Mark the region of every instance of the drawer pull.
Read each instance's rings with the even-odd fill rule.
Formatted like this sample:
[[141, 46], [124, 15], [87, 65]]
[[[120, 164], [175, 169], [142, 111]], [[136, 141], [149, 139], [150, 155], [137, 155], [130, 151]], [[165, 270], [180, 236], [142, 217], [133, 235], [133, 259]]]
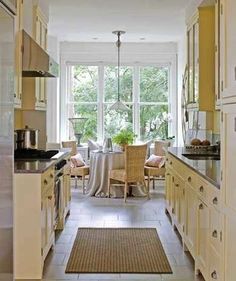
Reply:
[[191, 182], [192, 178], [191, 180], [191, 176], [188, 177], [188, 182]]
[[214, 270], [211, 274], [212, 279], [217, 279], [217, 272], [215, 271]]
[[212, 201], [213, 203], [213, 204], [217, 205], [218, 204], [218, 200], [216, 196]]
[[212, 233], [212, 237], [217, 238], [218, 235], [217, 230], [214, 230]]
[[165, 175], [169, 176], [171, 174], [168, 173]]
[[51, 200], [52, 200], [52, 195], [48, 196], [48, 199]]
[[201, 210], [204, 209], [204, 205], [201, 203], [199, 206], [200, 211]]
[[170, 165], [172, 165], [172, 161], [170, 161]]
[[200, 186], [199, 190], [202, 194], [204, 191], [204, 187], [202, 186]]
[[175, 184], [176, 187], [179, 187], [179, 184]]
[[48, 182], [45, 178], [44, 183], [46, 186], [48, 183]]
[[52, 174], [50, 174], [50, 178], [53, 178], [55, 176]]

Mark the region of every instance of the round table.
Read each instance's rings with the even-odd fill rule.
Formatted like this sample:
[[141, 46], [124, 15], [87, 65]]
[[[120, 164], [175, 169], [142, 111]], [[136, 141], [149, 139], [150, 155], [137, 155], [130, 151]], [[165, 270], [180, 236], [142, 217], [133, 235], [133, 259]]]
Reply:
[[[109, 178], [109, 171], [115, 169], [124, 169], [125, 165], [125, 156], [123, 152], [108, 152], [92, 151], [90, 157], [90, 173], [88, 183], [86, 189], [87, 196], [105, 197], [109, 196], [108, 192]], [[117, 197], [122, 198], [124, 195], [124, 188], [121, 182], [121, 186], [111, 186], [111, 197]], [[138, 188], [132, 188], [132, 196], [145, 196], [145, 190], [143, 186], [139, 186]]]

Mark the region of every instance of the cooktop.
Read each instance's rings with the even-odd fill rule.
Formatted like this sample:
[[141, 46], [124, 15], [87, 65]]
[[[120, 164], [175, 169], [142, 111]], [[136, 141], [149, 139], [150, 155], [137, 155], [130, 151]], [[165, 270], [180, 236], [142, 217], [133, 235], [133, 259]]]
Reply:
[[51, 158], [59, 152], [58, 150], [52, 150], [44, 151], [46, 150], [28, 149], [23, 149], [19, 150], [15, 150], [14, 154], [14, 158], [17, 159], [37, 159], [46, 160]]

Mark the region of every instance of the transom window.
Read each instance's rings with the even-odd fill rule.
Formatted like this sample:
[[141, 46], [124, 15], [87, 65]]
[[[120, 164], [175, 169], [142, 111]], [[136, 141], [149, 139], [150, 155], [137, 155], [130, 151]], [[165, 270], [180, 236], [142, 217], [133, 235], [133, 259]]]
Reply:
[[[129, 111], [119, 112], [110, 110], [111, 105], [117, 100], [117, 67], [113, 65], [89, 65], [76, 64], [68, 66], [68, 84], [67, 107], [67, 120], [72, 117], [78, 117], [87, 118], [86, 121], [80, 129], [83, 133], [82, 142], [87, 142], [88, 139], [101, 140], [105, 137], [113, 135], [123, 128], [130, 128], [135, 132], [139, 139], [144, 141], [152, 139], [168, 137], [168, 132], [170, 132], [170, 80], [170, 71], [169, 66], [121, 66], [120, 71], [120, 98], [130, 109]], [[73, 128], [68, 120], [69, 134], [70, 138], [74, 136]]]

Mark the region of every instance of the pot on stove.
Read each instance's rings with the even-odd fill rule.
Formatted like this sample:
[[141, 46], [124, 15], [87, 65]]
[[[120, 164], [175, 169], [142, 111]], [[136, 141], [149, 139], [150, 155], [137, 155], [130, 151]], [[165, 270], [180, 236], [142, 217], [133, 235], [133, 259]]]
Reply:
[[24, 129], [21, 129], [15, 130], [16, 136], [16, 148], [17, 150], [26, 149], [37, 149], [38, 147], [38, 136], [39, 130], [30, 128], [27, 126], [26, 125]]

